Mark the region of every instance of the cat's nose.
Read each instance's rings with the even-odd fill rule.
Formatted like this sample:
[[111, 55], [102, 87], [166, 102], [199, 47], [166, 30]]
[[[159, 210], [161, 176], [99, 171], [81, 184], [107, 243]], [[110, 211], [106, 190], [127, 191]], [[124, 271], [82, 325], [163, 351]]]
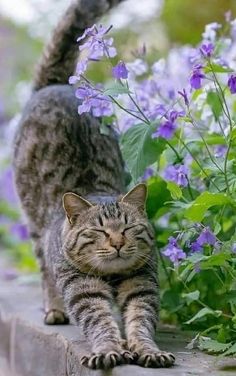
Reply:
[[122, 237], [116, 238], [112, 238], [111, 236], [110, 241], [111, 246], [115, 248], [118, 252], [121, 249], [124, 244], [124, 240], [123, 235]]

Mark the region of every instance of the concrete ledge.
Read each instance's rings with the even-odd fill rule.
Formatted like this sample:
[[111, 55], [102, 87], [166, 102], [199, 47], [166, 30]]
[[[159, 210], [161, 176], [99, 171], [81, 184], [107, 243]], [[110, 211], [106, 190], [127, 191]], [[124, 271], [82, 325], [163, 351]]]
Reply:
[[219, 376], [235, 375], [235, 371], [221, 371], [216, 365], [215, 358], [197, 351], [190, 351], [185, 348], [189, 338], [180, 333], [161, 329], [158, 336], [160, 347], [164, 350], [172, 351], [177, 357], [176, 366], [171, 369], [146, 369], [136, 366], [120, 366], [108, 371], [91, 371], [79, 365], [79, 358], [89, 350], [85, 341], [77, 327], [71, 325], [61, 326], [46, 326], [42, 323], [41, 294], [38, 283], [31, 284], [19, 283], [19, 280], [9, 282], [0, 282], [0, 376], [91, 376], [100, 376], [104, 375], [115, 376], [148, 376], [161, 375], [170, 376], [205, 375], [209, 374]]

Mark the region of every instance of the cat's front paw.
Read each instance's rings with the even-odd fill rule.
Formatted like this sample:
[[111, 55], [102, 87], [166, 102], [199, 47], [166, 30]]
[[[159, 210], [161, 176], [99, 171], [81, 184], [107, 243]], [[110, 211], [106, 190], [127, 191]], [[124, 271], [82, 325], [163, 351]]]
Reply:
[[69, 320], [64, 313], [64, 312], [61, 311], [56, 309], [52, 309], [45, 313], [44, 322], [45, 324], [50, 325], [57, 325], [68, 324], [69, 322]]
[[81, 364], [86, 367], [92, 369], [106, 369], [113, 368], [118, 365], [131, 363], [133, 361], [133, 357], [129, 351], [115, 352], [117, 351], [111, 351], [107, 353], [93, 353], [89, 356], [83, 356], [81, 359]]
[[175, 362], [175, 358], [173, 354], [168, 352], [157, 350], [153, 350], [155, 351], [143, 351], [139, 353], [133, 353], [134, 363], [138, 365], [143, 367], [154, 368], [164, 368], [171, 367]]

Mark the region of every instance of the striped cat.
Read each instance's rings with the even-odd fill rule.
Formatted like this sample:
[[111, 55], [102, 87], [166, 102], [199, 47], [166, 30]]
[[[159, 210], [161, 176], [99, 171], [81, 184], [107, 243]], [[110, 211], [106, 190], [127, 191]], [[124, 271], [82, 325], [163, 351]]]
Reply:
[[[36, 73], [32, 95], [22, 115], [15, 142], [14, 165], [16, 185], [28, 223], [36, 254], [39, 259], [42, 275], [45, 316], [45, 324], [63, 324], [69, 321], [81, 327], [91, 346], [91, 354], [81, 359], [82, 364], [92, 369], [109, 368], [119, 364], [133, 362], [145, 367], [168, 367], [174, 363], [174, 355], [159, 350], [154, 339], [157, 319], [158, 303], [158, 287], [154, 243], [152, 230], [145, 214], [146, 186], [141, 183], [125, 195], [123, 163], [115, 134], [111, 130], [109, 135], [100, 134], [99, 121], [88, 114], [81, 116], [77, 114], [78, 100], [75, 98], [73, 88], [67, 85], [68, 78], [74, 71], [78, 48], [76, 41], [77, 37], [100, 16], [120, 0], [77, 0], [71, 5], [54, 32], [52, 39], [45, 51]], [[119, 307], [123, 321], [123, 333], [119, 327], [113, 315], [113, 308], [115, 304]]]

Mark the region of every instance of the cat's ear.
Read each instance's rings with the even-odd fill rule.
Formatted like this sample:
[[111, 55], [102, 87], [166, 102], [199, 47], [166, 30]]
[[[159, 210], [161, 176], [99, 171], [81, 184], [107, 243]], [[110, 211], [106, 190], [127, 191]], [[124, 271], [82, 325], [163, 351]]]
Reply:
[[63, 206], [67, 216], [70, 223], [71, 224], [73, 224], [74, 220], [80, 215], [82, 211], [88, 210], [89, 208], [93, 206], [90, 202], [83, 198], [73, 193], [65, 193], [63, 196]]
[[145, 210], [145, 206], [147, 195], [147, 186], [144, 184], [142, 183], [137, 185], [126, 194], [121, 200], [121, 202], [130, 204], [137, 207], [140, 211], [144, 211]]

